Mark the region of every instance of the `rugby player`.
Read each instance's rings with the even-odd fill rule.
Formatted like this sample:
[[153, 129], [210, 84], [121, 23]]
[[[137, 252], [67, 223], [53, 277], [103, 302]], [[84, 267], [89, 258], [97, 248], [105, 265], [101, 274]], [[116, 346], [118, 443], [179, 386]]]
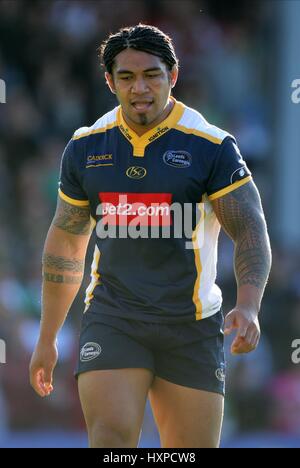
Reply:
[[[223, 413], [225, 385], [224, 335], [236, 331], [231, 350], [233, 354], [249, 353], [257, 347], [260, 336], [258, 315], [271, 264], [271, 251], [260, 196], [232, 135], [207, 122], [199, 112], [176, 100], [171, 94], [178, 77], [178, 62], [171, 39], [156, 27], [140, 24], [111, 34], [99, 49], [107, 84], [119, 103], [117, 107], [98, 119], [94, 125], [77, 130], [68, 144], [62, 158], [57, 209], [46, 240], [43, 258], [43, 294], [40, 336], [31, 360], [30, 377], [33, 388], [42, 398], [53, 391], [53, 373], [57, 360], [56, 338], [82, 282], [87, 246], [93, 229], [97, 231], [90, 283], [86, 296], [76, 373], [81, 403], [88, 430], [90, 447], [137, 447], [139, 439], [146, 401], [149, 397], [160, 435], [162, 447], [219, 447]], [[235, 244], [234, 263], [237, 286], [236, 304], [223, 321], [221, 292], [216, 284], [217, 244], [221, 226]], [[191, 234], [178, 228], [186, 225], [185, 217], [190, 219]]]

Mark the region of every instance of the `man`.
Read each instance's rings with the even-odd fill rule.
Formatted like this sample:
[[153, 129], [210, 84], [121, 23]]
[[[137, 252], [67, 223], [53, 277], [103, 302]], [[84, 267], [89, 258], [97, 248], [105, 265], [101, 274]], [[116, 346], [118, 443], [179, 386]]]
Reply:
[[[43, 259], [43, 298], [40, 336], [30, 365], [31, 385], [42, 398], [53, 392], [52, 375], [57, 359], [56, 338], [82, 281], [85, 255], [91, 231], [91, 217], [98, 223], [91, 283], [87, 291], [85, 313], [83, 319], [77, 372], [80, 398], [87, 425], [91, 447], [135, 447], [138, 443], [146, 400], [149, 396], [163, 447], [218, 447], [223, 415], [225, 370], [223, 347], [221, 293], [216, 284], [217, 239], [221, 225], [235, 244], [235, 271], [237, 283], [237, 305], [226, 317], [225, 334], [238, 330], [231, 349], [234, 354], [247, 353], [257, 348], [260, 335], [258, 315], [271, 264], [269, 240], [259, 195], [232, 136], [208, 123], [201, 114], [170, 97], [178, 76], [178, 62], [170, 38], [155, 27], [140, 24], [111, 35], [101, 47], [101, 57], [106, 69], [105, 76], [111, 92], [116, 94], [120, 106], [103, 116], [91, 127], [77, 130], [63, 154], [57, 210], [46, 241]], [[180, 235], [180, 228], [187, 225], [188, 229]]]

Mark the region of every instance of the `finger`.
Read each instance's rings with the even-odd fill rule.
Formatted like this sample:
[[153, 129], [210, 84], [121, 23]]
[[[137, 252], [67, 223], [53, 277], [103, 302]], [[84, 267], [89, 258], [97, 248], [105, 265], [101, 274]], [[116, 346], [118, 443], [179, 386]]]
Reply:
[[249, 344], [253, 347], [254, 350], [256, 348], [257, 338], [258, 338], [258, 334], [257, 330], [253, 330], [250, 334], [248, 340]]
[[45, 383], [44, 375], [44, 371], [42, 368], [37, 371], [33, 372], [33, 387], [36, 392], [39, 396], [43, 397], [48, 396], [53, 389], [51, 390], [49, 386]]
[[242, 345], [241, 340], [242, 339], [235, 338], [233, 342], [232, 341], [231, 349], [231, 353], [234, 354], [239, 354], [239, 351]]
[[231, 349], [231, 354], [234, 355], [248, 354], [249, 353], [253, 350], [249, 345], [241, 345], [239, 346]]
[[245, 341], [246, 344], [254, 347], [255, 339], [256, 339], [256, 335], [257, 331], [253, 325], [250, 325], [248, 328], [246, 333], [244, 337], [243, 337]]
[[45, 383], [44, 375], [44, 371], [45, 370], [41, 369], [38, 375], [38, 384], [40, 392], [43, 395], [41, 396], [46, 396], [50, 393], [48, 393], [47, 385]]
[[52, 371], [48, 369], [43, 369], [42, 373], [41, 384], [42, 387], [47, 397], [53, 390], [52, 381]]
[[260, 331], [254, 323], [253, 323], [249, 326], [247, 334], [245, 338], [246, 340], [253, 348], [254, 349], [257, 347], [260, 336]]
[[39, 396], [44, 397], [45, 395], [45, 390], [43, 386], [43, 382], [41, 376], [41, 369], [35, 370], [36, 369], [32, 369], [30, 373], [30, 381], [31, 385], [35, 391]]
[[225, 318], [224, 333], [226, 335], [230, 335], [235, 328], [236, 328], [234, 324], [234, 319], [230, 314]]
[[50, 386], [52, 384], [53, 368], [48, 366], [44, 368], [43, 375], [44, 384], [47, 386]]
[[252, 346], [242, 337], [236, 337], [232, 344], [231, 349], [232, 354], [241, 354], [250, 352], [252, 350]]
[[242, 322], [239, 326], [237, 334], [237, 338], [246, 338], [249, 326], [249, 323], [245, 322]]

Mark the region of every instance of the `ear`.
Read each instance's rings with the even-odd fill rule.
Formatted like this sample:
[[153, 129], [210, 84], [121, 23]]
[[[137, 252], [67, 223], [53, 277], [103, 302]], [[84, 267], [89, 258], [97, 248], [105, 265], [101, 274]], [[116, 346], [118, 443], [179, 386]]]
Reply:
[[178, 77], [179, 70], [177, 65], [174, 65], [170, 73], [171, 83], [171, 88], [174, 88], [176, 84]]
[[116, 91], [112, 74], [111, 74], [107, 72], [105, 72], [105, 76], [106, 82], [108, 86], [110, 89], [110, 91], [114, 94], [116, 94]]

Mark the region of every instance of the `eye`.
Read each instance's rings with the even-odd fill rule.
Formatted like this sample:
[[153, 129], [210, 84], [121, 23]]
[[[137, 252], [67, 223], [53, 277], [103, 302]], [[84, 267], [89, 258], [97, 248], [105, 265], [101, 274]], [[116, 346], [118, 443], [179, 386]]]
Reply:
[[120, 80], [127, 81], [131, 79], [131, 76], [122, 76], [121, 75]]
[[160, 74], [148, 74], [147, 77], [150, 78], [155, 78], [160, 76], [162, 74], [158, 73]]

